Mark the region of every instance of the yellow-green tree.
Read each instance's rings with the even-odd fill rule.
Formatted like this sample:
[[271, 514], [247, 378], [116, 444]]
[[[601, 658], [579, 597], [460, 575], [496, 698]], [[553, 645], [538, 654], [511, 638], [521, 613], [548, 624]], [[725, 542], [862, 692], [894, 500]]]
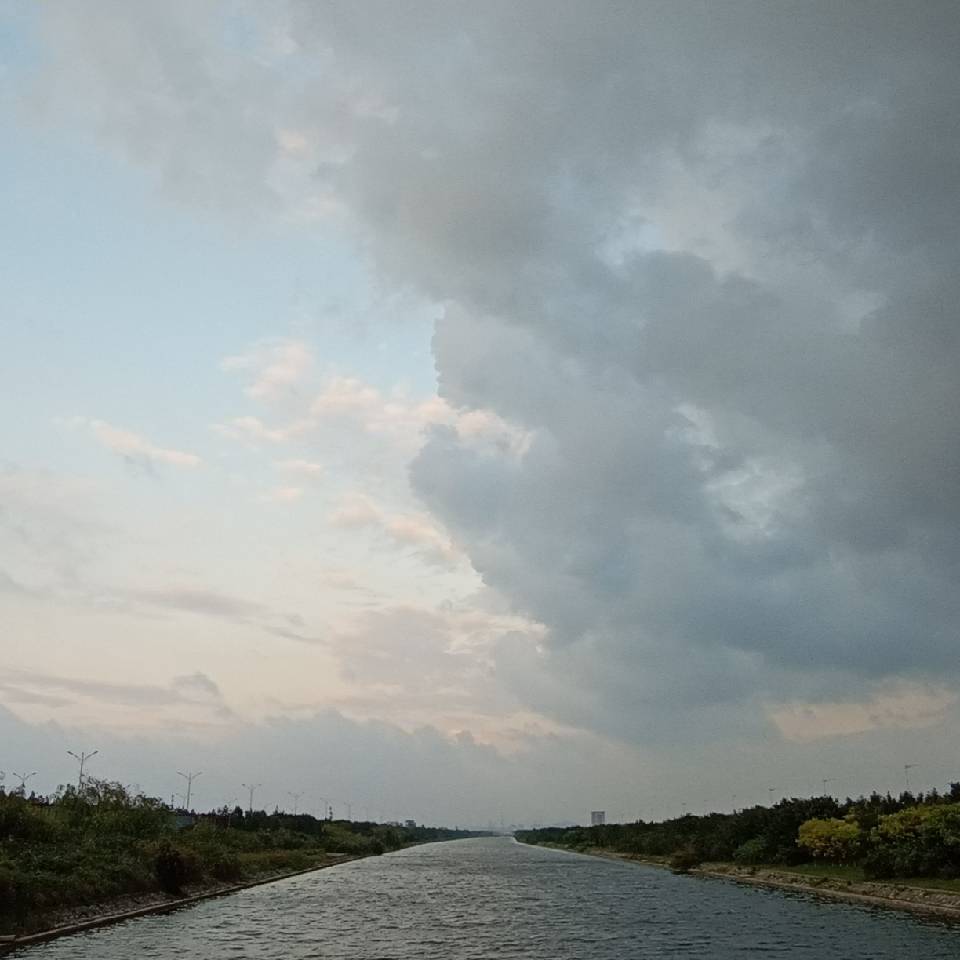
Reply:
[[845, 864], [855, 860], [860, 846], [862, 835], [856, 823], [847, 820], [833, 819], [810, 819], [800, 825], [798, 833], [798, 844], [810, 852], [815, 859], [833, 863]]

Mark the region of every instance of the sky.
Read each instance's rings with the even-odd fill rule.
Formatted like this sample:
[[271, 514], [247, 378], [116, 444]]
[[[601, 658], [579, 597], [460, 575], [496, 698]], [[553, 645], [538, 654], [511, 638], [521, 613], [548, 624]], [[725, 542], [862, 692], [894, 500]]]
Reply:
[[0, 1], [0, 770], [46, 793], [78, 775], [69, 751], [98, 751], [87, 772], [169, 798], [195, 770], [195, 805], [247, 802], [275, 806], [447, 824], [583, 822], [593, 808], [630, 820], [744, 806], [784, 796], [940, 787], [958, 778], [960, 570], [960, 278], [960, 14], [953, 2], [621, 0], [243, 2], [118, 0]]

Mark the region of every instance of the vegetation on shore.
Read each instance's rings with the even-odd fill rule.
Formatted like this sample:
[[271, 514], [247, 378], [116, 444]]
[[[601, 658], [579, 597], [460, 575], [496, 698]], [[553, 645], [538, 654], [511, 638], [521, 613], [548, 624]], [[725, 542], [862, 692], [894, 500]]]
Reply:
[[236, 882], [317, 866], [334, 854], [363, 855], [384, 853], [411, 844], [471, 835], [464, 831], [358, 822], [319, 820], [307, 814], [245, 812], [238, 807], [195, 816], [181, 816], [156, 799], [131, 793], [119, 784], [87, 779], [81, 789], [66, 786], [50, 799], [0, 791], [0, 935], [39, 929], [63, 910], [104, 902], [120, 896], [155, 893], [181, 894], [185, 889], [212, 882]]
[[794, 868], [807, 864], [831, 871], [844, 868], [866, 879], [921, 878], [943, 882], [960, 878], [960, 783], [952, 783], [946, 793], [879, 795], [839, 801], [827, 796], [785, 799], [770, 807], [757, 806], [728, 814], [689, 815], [661, 822], [637, 822], [589, 827], [551, 828], [519, 832], [516, 837], [523, 842], [556, 845], [576, 850], [596, 849], [662, 860], [678, 870], [688, 870], [704, 862], [731, 862], [745, 866], [774, 865]]

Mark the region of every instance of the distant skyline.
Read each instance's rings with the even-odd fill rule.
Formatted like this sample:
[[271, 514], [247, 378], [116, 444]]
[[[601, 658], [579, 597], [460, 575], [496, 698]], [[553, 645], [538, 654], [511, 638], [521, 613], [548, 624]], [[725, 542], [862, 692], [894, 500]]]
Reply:
[[262, 783], [262, 805], [334, 796], [389, 818], [451, 824], [582, 822], [592, 810], [647, 819], [768, 802], [771, 795], [902, 790], [960, 781], [952, 733], [959, 721], [960, 304], [960, 132], [957, 125], [959, 13], [950, 2], [618, 2], [270, 3], [0, 0], [0, 384], [0, 770], [38, 771], [29, 785], [45, 793], [76, 778], [70, 750], [100, 750], [88, 771], [169, 798], [185, 770], [204, 770], [192, 793], [200, 808], [243, 799], [242, 783]]

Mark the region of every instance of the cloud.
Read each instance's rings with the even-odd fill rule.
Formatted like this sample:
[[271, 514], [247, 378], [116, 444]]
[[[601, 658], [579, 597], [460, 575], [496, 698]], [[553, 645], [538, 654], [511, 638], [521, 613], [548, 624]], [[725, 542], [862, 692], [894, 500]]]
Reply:
[[304, 492], [303, 488], [289, 485], [275, 487], [262, 494], [259, 498], [262, 502], [285, 503], [291, 503], [301, 498]]
[[344, 497], [341, 503], [329, 516], [329, 523], [335, 527], [348, 530], [369, 528], [375, 530], [396, 546], [411, 548], [418, 557], [426, 562], [444, 567], [455, 568], [462, 562], [463, 556], [451, 542], [448, 536], [427, 516], [412, 514], [391, 514], [386, 512], [367, 496], [354, 493]]
[[345, 529], [360, 528], [368, 526], [382, 526], [384, 522], [384, 516], [381, 510], [370, 498], [360, 494], [351, 494], [344, 499], [336, 510], [331, 513], [329, 521], [332, 525]]
[[193, 588], [181, 589], [157, 589], [137, 591], [131, 595], [133, 599], [145, 604], [203, 615], [240, 620], [264, 616], [267, 610], [258, 603], [211, 591]]
[[158, 463], [180, 467], [193, 468], [201, 464], [201, 458], [194, 454], [174, 449], [160, 447], [138, 434], [100, 420], [90, 420], [83, 418], [74, 418], [71, 422], [76, 425], [87, 427], [98, 442], [107, 449], [117, 454], [130, 464], [150, 470]]
[[0, 577], [0, 592], [21, 596], [66, 597], [76, 595], [104, 555], [118, 550], [121, 540], [116, 529], [102, 519], [103, 492], [90, 482], [77, 477], [61, 476], [45, 471], [3, 465], [0, 469], [0, 554], [4, 559], [3, 573]]
[[331, 709], [316, 710], [301, 717], [276, 716], [258, 724], [234, 720], [193, 734], [182, 724], [156, 734], [128, 729], [121, 735], [93, 727], [63, 729], [54, 725], [30, 725], [0, 706], [0, 739], [9, 746], [7, 755], [14, 770], [26, 758], [39, 773], [33, 784], [42, 792], [51, 791], [60, 783], [76, 781], [77, 765], [65, 751], [96, 746], [98, 753], [85, 770], [88, 775], [139, 786], [150, 795], [166, 798], [183, 787], [177, 770], [200, 769], [204, 775], [193, 787], [198, 810], [245, 801], [247, 794], [240, 782], [256, 774], [255, 804], [270, 809], [289, 805], [288, 791], [302, 792], [302, 807], [314, 811], [323, 806], [322, 798], [334, 803], [337, 816], [346, 816], [346, 804], [351, 803], [353, 817], [412, 818], [429, 824], [485, 824], [504, 815], [508, 822], [539, 819], [549, 808], [544, 797], [565, 796], [564, 811], [588, 811], [590, 787], [570, 777], [570, 753], [588, 754], [593, 774], [616, 765], [622, 778], [625, 760], [616, 761], [600, 747], [591, 750], [583, 739], [559, 740], [548, 735], [527, 735], [522, 753], [512, 757], [466, 735], [446, 734], [427, 724], [409, 732], [389, 723], [354, 721]]
[[249, 624], [282, 638], [310, 644], [320, 643], [318, 639], [304, 632], [304, 619], [299, 613], [276, 610], [267, 605], [207, 589], [192, 587], [178, 587], [161, 589], [134, 590], [118, 593], [118, 599], [141, 608], [160, 610], [214, 618], [242, 624]]
[[313, 480], [319, 479], [325, 472], [325, 468], [320, 464], [301, 459], [291, 459], [275, 462], [275, 467], [279, 470]]
[[[359, 456], [384, 458], [390, 452], [409, 457], [421, 446], [427, 432], [435, 426], [449, 426], [470, 443], [521, 451], [530, 438], [490, 410], [471, 408], [458, 409], [437, 395], [414, 397], [401, 388], [388, 393], [361, 378], [330, 372], [317, 380], [308, 375], [313, 363], [310, 348], [301, 342], [269, 341], [267, 346], [259, 343], [243, 354], [225, 359], [220, 365], [226, 369], [249, 371], [255, 380], [246, 393], [269, 410], [271, 424], [254, 415], [239, 416], [213, 426], [220, 435], [257, 445], [297, 445], [305, 450], [322, 449], [326, 460], [333, 456], [344, 457], [344, 447], [353, 447]], [[305, 456], [276, 461], [277, 468], [316, 477], [324, 468]]]
[[288, 430], [267, 427], [259, 418], [251, 416], [235, 417], [224, 424], [214, 424], [213, 430], [223, 436], [233, 439], [241, 440], [256, 446], [262, 443], [277, 444], [285, 442], [291, 437]]
[[388, 537], [396, 543], [409, 545], [421, 556], [441, 565], [456, 566], [463, 557], [450, 542], [449, 538], [432, 523], [426, 516], [400, 515], [389, 519], [384, 528]]
[[[960, 527], [959, 377], [960, 137], [956, 123], [956, 9], [952, 3], [854, 5], [815, 0], [802, 6], [750, 3], [529, 3], [282, 5], [258, 36], [290, 41], [244, 70], [242, 55], [223, 43], [214, 7], [117, 5], [107, 34], [76, 6], [53, 5], [44, 13], [51, 59], [47, 100], [78, 112], [106, 140], [159, 175], [168, 190], [249, 210], [247, 195], [295, 210], [336, 209], [385, 284], [413, 290], [442, 308], [432, 340], [440, 393], [427, 408], [351, 377], [330, 377], [274, 426], [245, 416], [224, 429], [258, 442], [315, 444], [348, 431], [358, 439], [341, 456], [375, 458], [393, 438], [433, 524], [449, 533], [491, 590], [550, 631], [541, 644], [506, 643], [496, 667], [503, 682], [554, 719], [625, 737], [764, 736], [767, 703], [868, 703], [877, 683], [900, 679], [923, 684], [956, 677], [960, 606], [955, 585]], [[477, 444], [463, 429], [481, 410], [523, 441]], [[313, 171], [274, 187], [279, 153]], [[286, 390], [282, 374], [256, 400]]]
[[949, 708], [956, 704], [959, 695], [948, 688], [899, 683], [891, 689], [881, 690], [864, 702], [818, 703], [794, 703], [775, 707], [771, 712], [772, 718], [786, 739], [797, 742], [810, 742], [832, 737], [840, 737], [881, 729], [920, 729], [940, 726], [944, 723]]
[[123, 683], [61, 676], [21, 670], [4, 671], [3, 689], [8, 700], [53, 705], [63, 705], [81, 698], [103, 704], [147, 710], [176, 706], [214, 706], [219, 717], [229, 716], [230, 712], [216, 683], [203, 673], [197, 672], [191, 675], [175, 677], [168, 685]]
[[185, 695], [199, 699], [218, 700], [222, 699], [222, 694], [217, 684], [208, 676], [198, 671], [191, 674], [174, 677], [171, 682], [171, 686]]
[[248, 371], [252, 378], [245, 391], [249, 397], [259, 400], [271, 400], [295, 391], [309, 373], [314, 363], [313, 353], [309, 345], [301, 341], [281, 340], [258, 344], [249, 353], [228, 357], [221, 361], [221, 368], [227, 371]]

